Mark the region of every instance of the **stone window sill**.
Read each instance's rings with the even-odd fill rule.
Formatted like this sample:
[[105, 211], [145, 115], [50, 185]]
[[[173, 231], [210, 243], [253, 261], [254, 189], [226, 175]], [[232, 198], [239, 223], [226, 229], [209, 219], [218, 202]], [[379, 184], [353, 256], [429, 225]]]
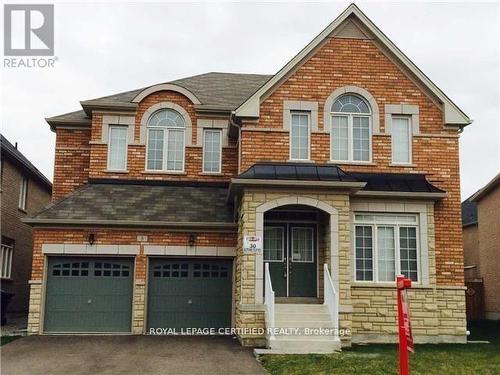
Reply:
[[374, 162], [369, 162], [351, 161], [337, 161], [331, 160], [327, 162], [328, 164], [343, 165], [348, 165], [367, 166], [374, 166], [378, 165]]
[[[391, 283], [375, 282], [353, 282], [350, 287], [363, 288], [383, 288], [392, 289], [396, 290], [396, 287], [395, 282]], [[412, 282], [412, 284], [411, 288], [414, 289], [432, 289], [432, 286], [419, 283]]]
[[187, 175], [187, 172], [183, 171], [176, 172], [174, 171], [150, 171], [146, 170], [146, 171], [141, 172], [141, 174], [148, 175]]
[[406, 164], [400, 163], [402, 164], [394, 163], [390, 163], [389, 166], [392, 167], [407, 167], [405, 168], [412, 167], [417, 167], [417, 165], [410, 163], [411, 164]]
[[118, 173], [125, 174], [130, 172], [127, 170], [106, 170], [103, 172], [108, 173]]

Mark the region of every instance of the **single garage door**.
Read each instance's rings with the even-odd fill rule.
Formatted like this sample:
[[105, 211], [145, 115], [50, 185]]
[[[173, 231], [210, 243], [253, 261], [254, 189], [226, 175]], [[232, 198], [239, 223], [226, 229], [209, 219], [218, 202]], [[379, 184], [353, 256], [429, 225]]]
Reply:
[[133, 260], [117, 258], [85, 258], [49, 257], [48, 270], [44, 328], [44, 332], [65, 332], [82, 333], [105, 332], [124, 332], [129, 333], [131, 329], [132, 292], [133, 288]]
[[148, 300], [148, 328], [173, 328], [178, 330], [184, 328], [225, 328], [231, 326], [231, 320], [232, 260], [222, 259], [194, 259], [150, 258], [149, 267]]

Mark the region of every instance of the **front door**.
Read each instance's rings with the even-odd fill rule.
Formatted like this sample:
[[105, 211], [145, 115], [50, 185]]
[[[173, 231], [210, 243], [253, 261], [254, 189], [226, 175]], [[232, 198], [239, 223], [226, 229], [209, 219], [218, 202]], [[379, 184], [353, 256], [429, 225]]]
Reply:
[[317, 297], [316, 228], [314, 225], [303, 224], [270, 224], [265, 226], [264, 235], [264, 262], [269, 263], [270, 274], [273, 287], [276, 297]]

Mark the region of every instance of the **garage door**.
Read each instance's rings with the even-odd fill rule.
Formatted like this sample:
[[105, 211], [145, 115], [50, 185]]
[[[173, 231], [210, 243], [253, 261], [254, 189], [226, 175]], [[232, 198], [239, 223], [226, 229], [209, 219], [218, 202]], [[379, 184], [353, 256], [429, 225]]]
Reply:
[[148, 328], [225, 328], [231, 326], [231, 319], [232, 261], [216, 259], [169, 259], [151, 258], [149, 264], [148, 305]]
[[44, 328], [44, 332], [87, 332], [131, 332], [131, 324], [133, 265], [133, 259], [105, 258], [83, 258], [49, 257], [48, 270]]

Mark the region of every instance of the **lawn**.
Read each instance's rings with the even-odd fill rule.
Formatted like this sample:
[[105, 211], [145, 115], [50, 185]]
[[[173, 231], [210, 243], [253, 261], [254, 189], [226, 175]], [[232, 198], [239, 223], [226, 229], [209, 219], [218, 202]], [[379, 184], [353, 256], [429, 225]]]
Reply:
[[[455, 375], [490, 374], [500, 374], [500, 321], [496, 322], [481, 322], [473, 324], [468, 327], [471, 332], [470, 340], [489, 340], [491, 344], [480, 344], [454, 345], [450, 344], [432, 345], [417, 345], [414, 354], [410, 354], [411, 375], [438, 375], [451, 374]], [[268, 355], [261, 357], [262, 365], [273, 375], [338, 374], [345, 375], [349, 374], [380, 375], [397, 374], [397, 345], [364, 345], [346, 349], [339, 353], [328, 355]]]
[[21, 337], [22, 336], [1, 336], [0, 341], [0, 346], [6, 345], [7, 344]]

